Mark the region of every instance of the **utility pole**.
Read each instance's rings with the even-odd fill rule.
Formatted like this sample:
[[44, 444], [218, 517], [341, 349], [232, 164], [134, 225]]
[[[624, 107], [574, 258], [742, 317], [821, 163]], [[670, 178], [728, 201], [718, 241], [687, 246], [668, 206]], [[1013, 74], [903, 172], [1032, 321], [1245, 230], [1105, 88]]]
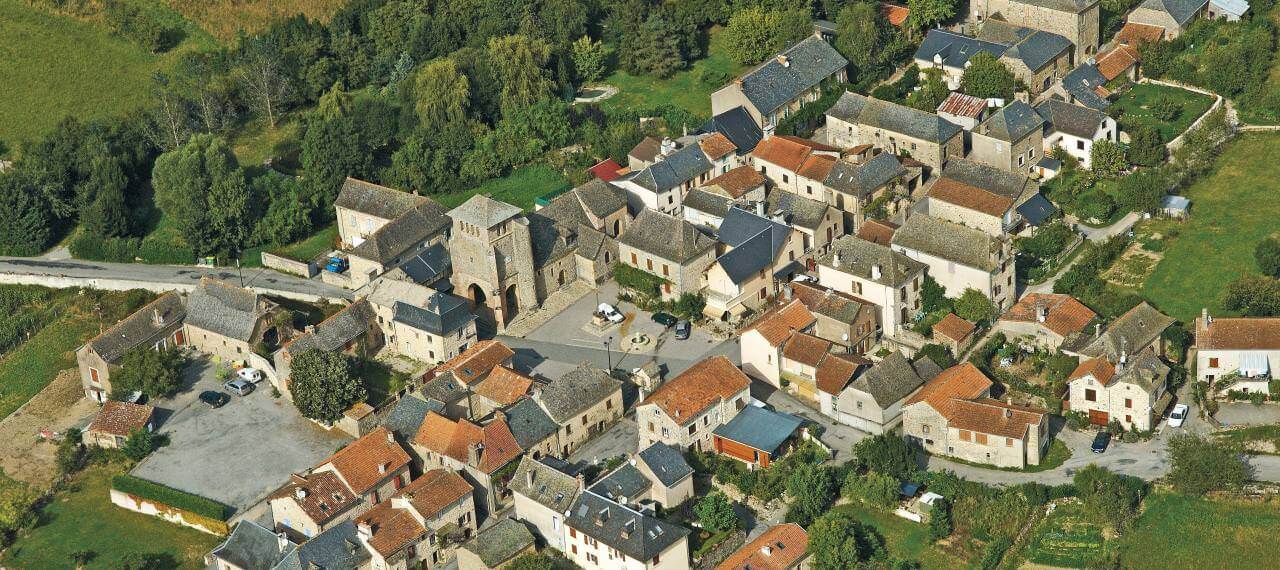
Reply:
[[609, 336], [603, 343], [606, 349], [607, 353], [607, 369], [610, 373], [612, 372], [611, 349], [611, 344], [613, 337]]

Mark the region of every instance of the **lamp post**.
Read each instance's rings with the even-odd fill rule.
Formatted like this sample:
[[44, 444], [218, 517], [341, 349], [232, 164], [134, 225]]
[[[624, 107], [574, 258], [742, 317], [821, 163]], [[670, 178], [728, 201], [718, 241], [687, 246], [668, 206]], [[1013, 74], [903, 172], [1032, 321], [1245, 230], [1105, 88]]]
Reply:
[[609, 336], [603, 343], [606, 349], [607, 359], [607, 370], [612, 373], [611, 348], [611, 344], [613, 337]]

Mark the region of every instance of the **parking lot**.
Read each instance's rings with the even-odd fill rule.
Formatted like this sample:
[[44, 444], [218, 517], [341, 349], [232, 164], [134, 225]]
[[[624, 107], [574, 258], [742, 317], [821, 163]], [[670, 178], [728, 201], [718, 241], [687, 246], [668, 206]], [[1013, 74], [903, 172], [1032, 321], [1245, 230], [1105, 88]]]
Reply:
[[169, 444], [153, 453], [133, 470], [133, 475], [228, 504], [242, 511], [257, 503], [266, 495], [286, 482], [290, 474], [310, 468], [330, 455], [351, 439], [338, 432], [329, 432], [301, 416], [286, 398], [272, 398], [270, 383], [263, 381], [255, 391], [243, 397], [234, 395], [226, 405], [214, 410], [197, 399], [201, 391], [210, 390], [226, 392], [216, 378], [214, 365], [208, 359], [196, 359], [187, 370], [187, 386], [176, 397], [151, 402], [158, 408], [159, 432], [169, 437]]

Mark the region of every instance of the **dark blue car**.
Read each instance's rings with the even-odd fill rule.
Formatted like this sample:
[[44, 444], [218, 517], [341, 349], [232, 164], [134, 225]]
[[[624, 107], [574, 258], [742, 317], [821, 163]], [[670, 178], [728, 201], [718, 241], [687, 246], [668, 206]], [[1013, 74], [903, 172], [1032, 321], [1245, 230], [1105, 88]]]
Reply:
[[1112, 438], [1112, 434], [1106, 431], [1102, 431], [1097, 434], [1092, 442], [1091, 449], [1093, 453], [1102, 453], [1106, 451]]

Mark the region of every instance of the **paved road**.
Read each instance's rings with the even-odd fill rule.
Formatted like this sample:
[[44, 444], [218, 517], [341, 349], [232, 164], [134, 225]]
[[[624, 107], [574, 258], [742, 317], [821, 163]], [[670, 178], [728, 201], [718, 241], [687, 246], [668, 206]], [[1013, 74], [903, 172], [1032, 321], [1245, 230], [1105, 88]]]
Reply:
[[1100, 228], [1096, 228], [1088, 226], [1069, 216], [1066, 220], [1070, 223], [1076, 224], [1079, 231], [1084, 234], [1086, 238], [1092, 241], [1102, 241], [1125, 232], [1132, 228], [1141, 218], [1140, 214], [1130, 212], [1116, 222], [1108, 226]]
[[[210, 276], [239, 284], [242, 274], [232, 267], [206, 268], [200, 267], [97, 262], [67, 259], [58, 260], [27, 258], [0, 257], [0, 275], [26, 277], [49, 278], [51, 286], [55, 281], [93, 287], [101, 281], [119, 280], [149, 283], [164, 288], [187, 288], [195, 285], [202, 276]], [[351, 299], [352, 295], [350, 291], [324, 283], [317, 279], [306, 279], [263, 268], [247, 268], [242, 271], [244, 285], [268, 294], [316, 296], [331, 299]]]

